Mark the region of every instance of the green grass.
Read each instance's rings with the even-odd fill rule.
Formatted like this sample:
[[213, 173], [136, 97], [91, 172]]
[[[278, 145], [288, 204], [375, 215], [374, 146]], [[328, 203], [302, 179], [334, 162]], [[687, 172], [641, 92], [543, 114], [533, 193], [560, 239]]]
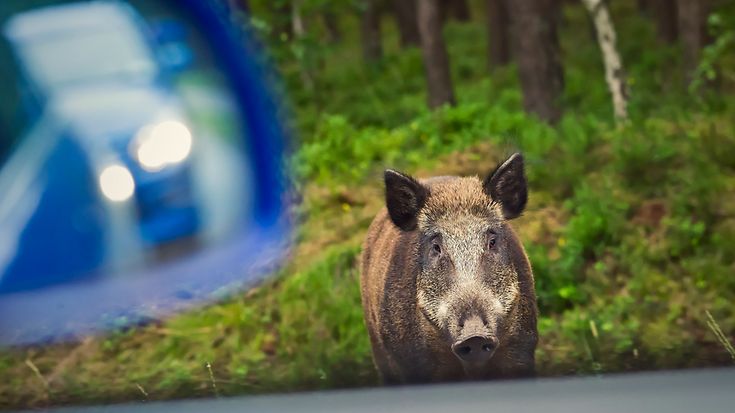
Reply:
[[[307, 62], [314, 71], [314, 89], [300, 87], [301, 61], [277, 52], [293, 105], [301, 145], [290, 163], [304, 196], [293, 258], [271, 281], [248, 293], [141, 328], [66, 345], [5, 350], [0, 355], [0, 406], [29, 406], [228, 395], [377, 385], [360, 303], [356, 262], [365, 230], [382, 203], [381, 170], [387, 165], [420, 174], [483, 174], [508, 152], [522, 149], [527, 159], [531, 198], [526, 215], [515, 222], [531, 260], [537, 282], [540, 340], [537, 356], [539, 374], [544, 376], [719, 365], [729, 364], [735, 326], [735, 122], [733, 96], [721, 92], [693, 97], [680, 82], [676, 50], [656, 47], [651, 24], [635, 13], [632, 2], [613, 9], [632, 92], [630, 123], [616, 128], [597, 49], [580, 6], [568, 7], [562, 41], [566, 73], [565, 114], [557, 126], [549, 126], [523, 113], [513, 66], [487, 75], [483, 28], [480, 22], [465, 25], [451, 24], [445, 29], [459, 104], [432, 112], [425, 109], [424, 75], [418, 50], [398, 51], [395, 32], [387, 30], [385, 61], [367, 68], [359, 60], [354, 21], [347, 21], [345, 43], [328, 49]], [[725, 57], [719, 63], [724, 80], [732, 79], [735, 65]], [[720, 90], [733, 90], [726, 80]]]

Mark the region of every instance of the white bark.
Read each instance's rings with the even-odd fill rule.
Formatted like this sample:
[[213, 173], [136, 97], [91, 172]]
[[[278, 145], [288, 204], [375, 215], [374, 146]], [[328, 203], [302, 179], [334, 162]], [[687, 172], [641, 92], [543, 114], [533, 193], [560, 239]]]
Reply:
[[305, 33], [305, 28], [303, 20], [301, 14], [301, 9], [302, 1], [298, 0], [293, 2], [292, 7], [292, 28], [294, 33], [296, 37], [303, 37]]
[[[304, 0], [296, 0], [292, 2], [292, 20], [292, 30], [296, 39], [303, 39], [306, 33], [306, 28], [305, 23], [301, 14], [301, 8]], [[314, 87], [314, 80], [309, 67], [305, 62], [301, 61], [301, 69], [300, 71], [302, 83], [307, 89], [312, 90]]]
[[622, 60], [616, 48], [616, 34], [614, 28], [608, 9], [603, 0], [582, 0], [593, 19], [597, 35], [598, 42], [603, 56], [606, 80], [612, 96], [614, 111], [616, 119], [621, 120], [627, 120], [627, 100], [626, 85], [624, 79]]

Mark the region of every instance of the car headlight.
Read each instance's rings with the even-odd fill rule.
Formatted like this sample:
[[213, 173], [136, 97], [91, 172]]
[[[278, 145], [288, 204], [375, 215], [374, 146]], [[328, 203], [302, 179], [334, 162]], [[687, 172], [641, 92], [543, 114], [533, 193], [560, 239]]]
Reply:
[[146, 126], [140, 130], [136, 139], [137, 147], [135, 151], [137, 160], [146, 171], [157, 171], [168, 165], [181, 162], [189, 156], [192, 146], [192, 136], [190, 131], [187, 126], [180, 122], [171, 120], [173, 121], [166, 121], [153, 125]]
[[123, 166], [119, 165], [110, 165], [103, 169], [99, 177], [99, 184], [102, 192], [109, 200], [120, 202], [127, 200], [132, 196], [135, 190], [135, 183], [129, 170]]

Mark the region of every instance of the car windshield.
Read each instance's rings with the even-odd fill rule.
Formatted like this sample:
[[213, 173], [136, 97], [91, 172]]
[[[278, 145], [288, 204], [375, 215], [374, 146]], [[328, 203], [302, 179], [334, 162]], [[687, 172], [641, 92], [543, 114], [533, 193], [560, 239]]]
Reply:
[[[20, 53], [31, 76], [41, 88], [55, 90], [83, 82], [111, 80], [135, 82], [147, 82], [152, 80], [156, 73], [156, 65], [140, 36], [133, 32], [128, 33], [118, 30], [108, 30], [82, 31], [67, 33], [61, 36], [56, 34], [30, 40], [21, 48]], [[85, 53], [76, 53], [83, 49]]]

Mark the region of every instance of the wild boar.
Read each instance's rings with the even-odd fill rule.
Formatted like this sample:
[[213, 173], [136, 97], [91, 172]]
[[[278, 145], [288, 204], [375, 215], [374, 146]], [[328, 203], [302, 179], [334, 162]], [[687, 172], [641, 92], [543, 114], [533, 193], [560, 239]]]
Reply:
[[386, 206], [374, 219], [367, 234], [361, 259], [361, 293], [365, 320], [371, 341], [374, 361], [384, 382], [388, 384], [516, 377], [534, 375], [534, 353], [537, 342], [537, 309], [532, 270], [523, 246], [508, 222], [522, 213], [527, 201], [527, 186], [522, 155], [514, 154], [501, 164], [483, 181], [475, 177], [436, 177], [420, 181], [392, 169], [384, 172]]

